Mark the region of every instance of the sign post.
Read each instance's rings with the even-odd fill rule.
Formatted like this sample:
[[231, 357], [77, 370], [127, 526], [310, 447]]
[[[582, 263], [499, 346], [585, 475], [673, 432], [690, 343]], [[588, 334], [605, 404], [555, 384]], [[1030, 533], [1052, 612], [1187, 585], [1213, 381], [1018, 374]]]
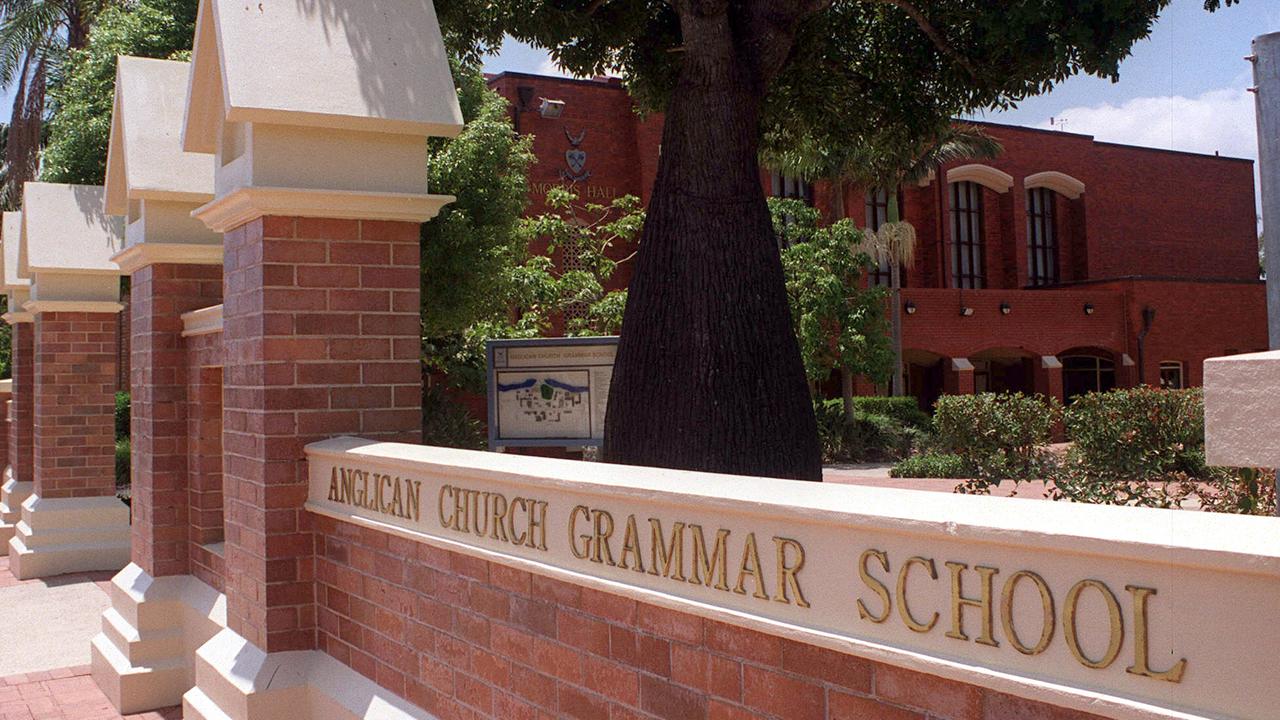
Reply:
[[490, 450], [500, 451], [508, 447], [600, 447], [603, 441], [605, 412], [618, 339], [615, 335], [606, 337], [548, 338], [488, 341], [486, 348]]

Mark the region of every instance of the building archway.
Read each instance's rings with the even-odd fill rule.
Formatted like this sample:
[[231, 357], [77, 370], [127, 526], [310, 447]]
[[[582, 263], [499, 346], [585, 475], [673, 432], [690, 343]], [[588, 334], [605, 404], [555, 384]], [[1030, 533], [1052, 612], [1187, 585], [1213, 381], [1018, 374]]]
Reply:
[[1023, 350], [1012, 348], [993, 348], [968, 356], [974, 367], [974, 387], [976, 393], [989, 392], [1034, 394], [1034, 362], [1038, 357]]
[[988, 165], [978, 164], [967, 164], [948, 170], [946, 174], [947, 183], [972, 182], [988, 188], [997, 193], [1002, 194], [1009, 192], [1013, 185], [1013, 176]]
[[1028, 190], [1039, 188], [1046, 188], [1054, 191], [1071, 200], [1077, 200], [1085, 191], [1086, 185], [1081, 181], [1069, 175], [1056, 171], [1044, 171], [1027, 176], [1024, 180], [1024, 188]]
[[948, 359], [940, 354], [918, 349], [905, 349], [903, 353], [905, 388], [906, 394], [915, 398], [920, 409], [926, 412], [931, 412], [938, 397], [943, 393], [944, 381], [944, 362]]
[[1117, 364], [1114, 353], [1096, 348], [1076, 348], [1060, 354], [1059, 358], [1063, 366], [1063, 386], [1065, 403], [1070, 404], [1076, 398], [1091, 392], [1107, 392], [1117, 387]]

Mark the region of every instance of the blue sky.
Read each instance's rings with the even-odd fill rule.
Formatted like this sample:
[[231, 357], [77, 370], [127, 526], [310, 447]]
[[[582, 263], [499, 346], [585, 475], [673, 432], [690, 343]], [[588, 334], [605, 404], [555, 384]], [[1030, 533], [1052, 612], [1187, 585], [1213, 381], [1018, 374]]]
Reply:
[[[996, 122], [1047, 127], [1066, 118], [1065, 131], [1092, 134], [1101, 140], [1181, 150], [1256, 158], [1253, 101], [1247, 89], [1251, 84], [1250, 64], [1243, 60], [1255, 35], [1280, 30], [1280, 0], [1247, 0], [1214, 13], [1204, 12], [1202, 0], [1174, 0], [1161, 16], [1150, 37], [1134, 46], [1132, 56], [1122, 64], [1119, 82], [1089, 77], [1074, 77], [1047, 94], [1027, 100], [1013, 111], [975, 116]], [[500, 53], [486, 61], [486, 72], [509, 70], [559, 74], [545, 52], [509, 40]]]

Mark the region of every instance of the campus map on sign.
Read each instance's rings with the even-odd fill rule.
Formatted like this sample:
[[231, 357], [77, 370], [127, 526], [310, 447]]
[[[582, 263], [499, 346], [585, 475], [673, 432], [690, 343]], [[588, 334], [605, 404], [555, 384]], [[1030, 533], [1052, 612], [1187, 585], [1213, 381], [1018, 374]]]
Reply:
[[604, 417], [617, 342], [617, 337], [592, 338], [550, 338], [490, 341], [487, 348], [488, 374], [488, 395], [491, 448], [526, 446], [598, 446], [603, 440]]

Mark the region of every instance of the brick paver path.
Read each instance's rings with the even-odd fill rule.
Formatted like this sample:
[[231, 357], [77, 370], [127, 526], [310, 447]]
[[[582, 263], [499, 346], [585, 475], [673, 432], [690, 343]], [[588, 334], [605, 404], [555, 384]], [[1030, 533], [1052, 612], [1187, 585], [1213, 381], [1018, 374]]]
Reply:
[[0, 720], [180, 720], [182, 714], [180, 707], [122, 717], [100, 691], [89, 674], [89, 666], [0, 678]]
[[[181, 707], [168, 708], [160, 711], [125, 716], [121, 716], [100, 691], [90, 675], [90, 666], [79, 666], [0, 678], [0, 720], [181, 720]], [[22, 584], [43, 582], [54, 584], [93, 581], [105, 590], [114, 573], [109, 572], [61, 576], [45, 580], [18, 581], [9, 571], [8, 557], [0, 554], [0, 589]]]

